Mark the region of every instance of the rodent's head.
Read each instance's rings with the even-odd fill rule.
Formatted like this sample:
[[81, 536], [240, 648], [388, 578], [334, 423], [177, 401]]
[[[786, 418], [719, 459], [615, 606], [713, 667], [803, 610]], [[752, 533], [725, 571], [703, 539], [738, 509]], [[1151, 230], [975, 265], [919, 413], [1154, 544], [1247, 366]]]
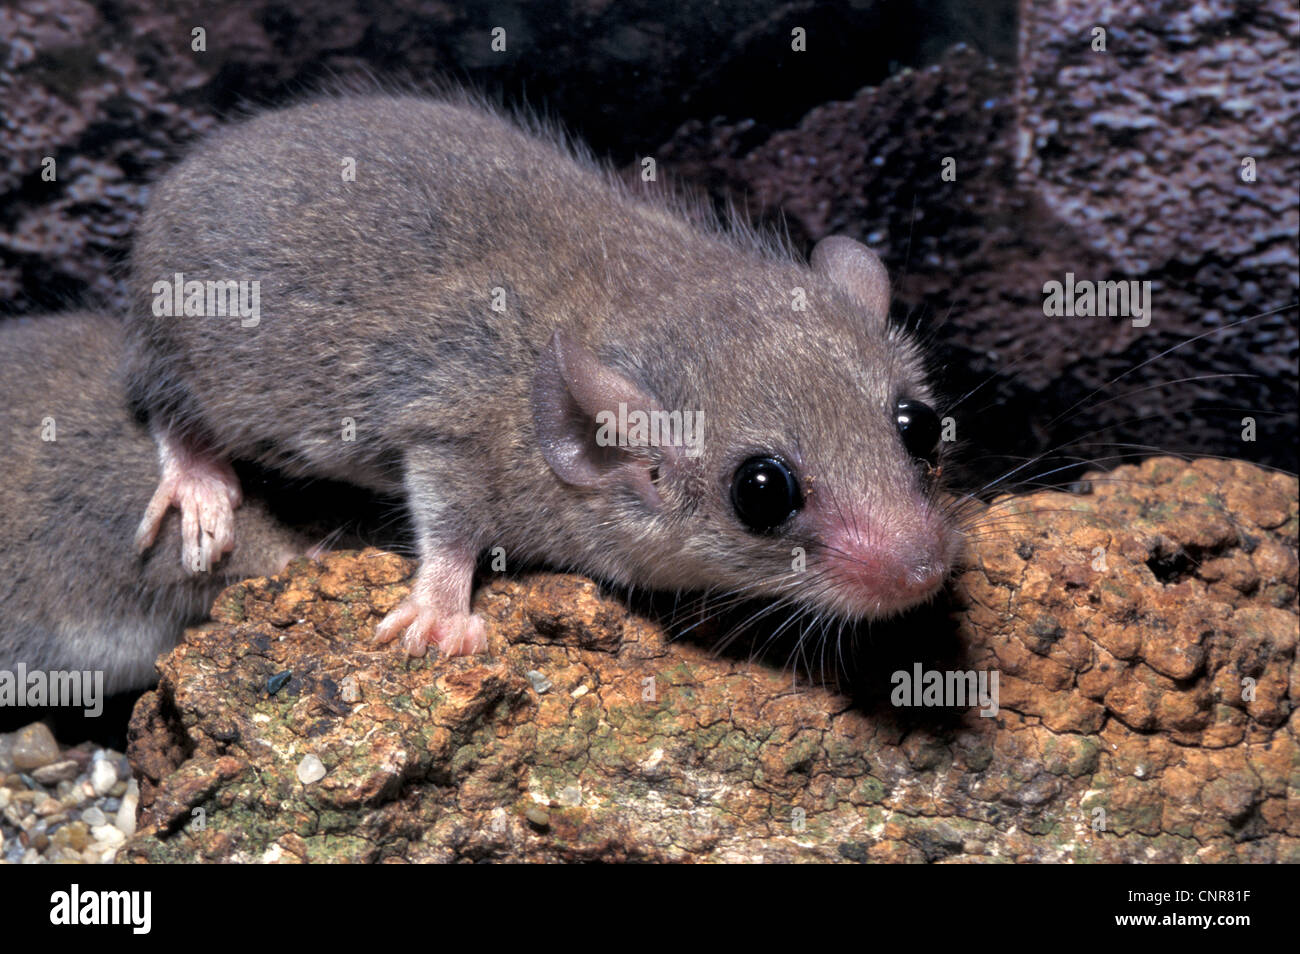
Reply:
[[654, 359], [620, 356], [617, 367], [561, 331], [542, 355], [534, 382], [533, 413], [542, 452], [557, 477], [587, 493], [587, 511], [602, 526], [621, 528], [601, 542], [600, 567], [611, 577], [657, 588], [716, 591], [737, 596], [776, 597], [829, 619], [882, 619], [934, 596], [956, 558], [957, 538], [938, 496], [940, 425], [915, 344], [887, 322], [889, 291], [886, 270], [874, 253], [856, 241], [834, 236], [816, 245], [811, 271], [793, 270], [767, 287], [735, 277], [719, 296], [719, 307], [741, 308], [743, 315], [717, 315], [697, 338], [690, 332]]

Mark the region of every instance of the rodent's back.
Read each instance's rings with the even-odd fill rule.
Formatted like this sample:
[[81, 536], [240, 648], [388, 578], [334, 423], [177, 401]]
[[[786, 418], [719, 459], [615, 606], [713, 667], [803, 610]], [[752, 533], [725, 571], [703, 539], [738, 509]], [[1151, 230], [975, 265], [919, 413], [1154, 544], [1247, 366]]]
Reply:
[[[336, 475], [391, 490], [389, 468], [365, 442], [377, 426], [395, 426], [401, 409], [434, 393], [476, 409], [542, 345], [518, 325], [519, 297], [544, 298], [561, 282], [571, 281], [573, 269], [545, 264], [571, 243], [575, 198], [592, 195], [601, 175], [570, 160], [555, 146], [482, 109], [416, 97], [329, 97], [222, 129], [158, 184], [138, 231], [133, 257], [136, 303], [133, 319], [145, 360], [133, 375], [133, 388], [147, 408], [167, 407], [171, 420], [226, 421], [214, 438], [225, 450], [294, 471], [296, 458], [319, 456], [335, 442], [342, 417], [358, 419], [360, 439]], [[255, 327], [241, 327], [237, 318], [160, 318], [152, 314], [152, 285], [183, 269], [187, 279], [257, 281], [263, 316]], [[505, 314], [491, 312], [489, 294], [497, 285], [515, 299]], [[442, 373], [455, 387], [428, 387]], [[273, 442], [278, 458], [261, 453]], [[355, 162], [355, 180], [344, 175]]]
[[123, 328], [111, 315], [82, 312], [10, 320], [0, 326], [0, 429], [6, 452], [0, 456], [0, 488], [6, 500], [0, 511], [0, 670], [22, 662], [30, 668], [104, 669], [108, 691], [145, 685], [152, 679], [154, 658], [177, 639], [183, 627], [204, 616], [220, 589], [237, 579], [272, 573], [306, 546], [308, 540], [277, 524], [256, 500], [237, 514], [238, 546], [213, 573], [191, 576], [181, 566], [179, 517], [169, 514], [155, 548], [141, 557], [133, 546], [134, 529], [157, 484], [159, 471], [156, 443], [128, 407], [121, 377]]
[[[385, 450], [420, 439], [429, 421], [488, 420], [526, 406], [529, 369], [557, 325], [598, 325], [610, 312], [646, 310], [688, 285], [733, 279], [737, 263], [700, 261], [699, 235], [686, 221], [615, 186], [606, 173], [550, 136], [522, 129], [507, 118], [469, 104], [416, 97], [353, 96], [325, 99], [253, 118], [217, 132], [157, 185], [139, 229], [133, 253], [134, 327], [142, 360], [133, 372], [132, 389], [143, 405], [181, 427], [198, 423], [220, 450], [292, 472], [334, 477], [385, 490], [397, 490]], [[257, 281], [261, 314], [255, 326], [243, 327], [237, 317], [157, 317], [152, 286], [179, 273], [189, 280]], [[344, 449], [337, 438], [344, 417], [357, 421], [357, 440]], [[648, 323], [637, 334], [651, 341], [673, 336]], [[517, 433], [524, 420], [501, 420], [490, 426]]]

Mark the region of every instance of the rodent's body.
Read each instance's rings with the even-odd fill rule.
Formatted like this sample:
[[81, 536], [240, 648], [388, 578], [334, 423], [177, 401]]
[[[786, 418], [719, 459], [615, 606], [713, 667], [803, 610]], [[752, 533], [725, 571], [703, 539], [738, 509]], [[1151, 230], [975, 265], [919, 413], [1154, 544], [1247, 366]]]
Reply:
[[220, 590], [235, 580], [272, 573], [306, 549], [310, 541], [276, 522], [257, 499], [246, 502], [235, 517], [239, 543], [217, 572], [192, 575], [181, 566], [180, 515], [168, 515], [156, 546], [141, 556], [131, 544], [134, 528], [159, 479], [158, 449], [147, 428], [129, 411], [121, 376], [122, 323], [110, 315], [81, 312], [0, 322], [0, 431], [5, 443], [0, 459], [0, 634], [0, 669], [12, 671], [19, 662], [31, 669], [103, 670], [108, 693], [142, 687], [153, 681], [155, 658], [176, 643], [184, 627], [205, 617]]
[[[167, 429], [200, 438], [220, 455], [255, 459], [291, 474], [330, 477], [407, 496], [421, 540], [426, 588], [445, 612], [469, 610], [465, 563], [487, 546], [503, 546], [511, 558], [546, 561], [622, 582], [658, 588], [738, 588], [789, 575], [791, 546], [827, 549], [824, 532], [857, 526], [866, 544], [903, 550], [923, 540], [921, 556], [896, 560], [888, 571], [929, 591], [951, 555], [952, 543], [896, 430], [891, 408], [901, 394], [926, 400], [928, 391], [911, 344], [888, 329], [880, 294], [884, 269], [856, 242], [813, 270], [755, 239], [698, 226], [664, 204], [634, 195], [593, 164], [491, 112], [460, 102], [376, 95], [327, 98], [223, 129], [200, 146], [155, 189], [133, 249], [134, 396]], [[798, 516], [781, 537], [749, 535], [728, 511], [726, 481], [745, 455], [768, 451], [801, 464], [823, 510]], [[625, 397], [630, 404], [704, 413], [705, 437], [701, 456], [595, 452], [569, 424]], [[155, 282], [188, 280], [260, 282], [260, 319], [248, 328], [236, 317], [161, 317], [154, 312]], [[883, 585], [863, 599], [826, 600], [846, 616], [891, 612], [896, 601]], [[867, 511], [885, 528], [868, 534]], [[832, 518], [829, 503], [855, 513]]]

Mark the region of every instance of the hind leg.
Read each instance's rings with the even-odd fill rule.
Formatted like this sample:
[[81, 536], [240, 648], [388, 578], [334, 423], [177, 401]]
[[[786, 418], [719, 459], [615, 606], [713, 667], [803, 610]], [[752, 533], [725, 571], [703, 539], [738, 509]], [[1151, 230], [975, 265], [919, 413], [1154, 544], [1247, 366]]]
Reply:
[[182, 514], [182, 563], [188, 572], [197, 574], [207, 571], [234, 547], [234, 511], [243, 501], [238, 479], [229, 463], [198, 441], [163, 431], [155, 431], [161, 469], [160, 481], [136, 532], [136, 547], [141, 552], [148, 550], [155, 540], [162, 521], [169, 508], [175, 506]]

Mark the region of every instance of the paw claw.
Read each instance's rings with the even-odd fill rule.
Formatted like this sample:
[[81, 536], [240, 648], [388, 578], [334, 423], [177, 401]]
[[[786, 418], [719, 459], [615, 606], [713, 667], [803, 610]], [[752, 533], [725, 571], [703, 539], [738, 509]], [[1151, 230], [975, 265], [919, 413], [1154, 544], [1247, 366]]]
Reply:
[[387, 643], [401, 635], [401, 649], [414, 658], [424, 657], [430, 644], [436, 645], [441, 653], [448, 656], [470, 655], [483, 652], [487, 649], [486, 626], [482, 615], [463, 612], [447, 613], [436, 607], [420, 602], [414, 597], [410, 597], [393, 610], [375, 629], [376, 642]]

